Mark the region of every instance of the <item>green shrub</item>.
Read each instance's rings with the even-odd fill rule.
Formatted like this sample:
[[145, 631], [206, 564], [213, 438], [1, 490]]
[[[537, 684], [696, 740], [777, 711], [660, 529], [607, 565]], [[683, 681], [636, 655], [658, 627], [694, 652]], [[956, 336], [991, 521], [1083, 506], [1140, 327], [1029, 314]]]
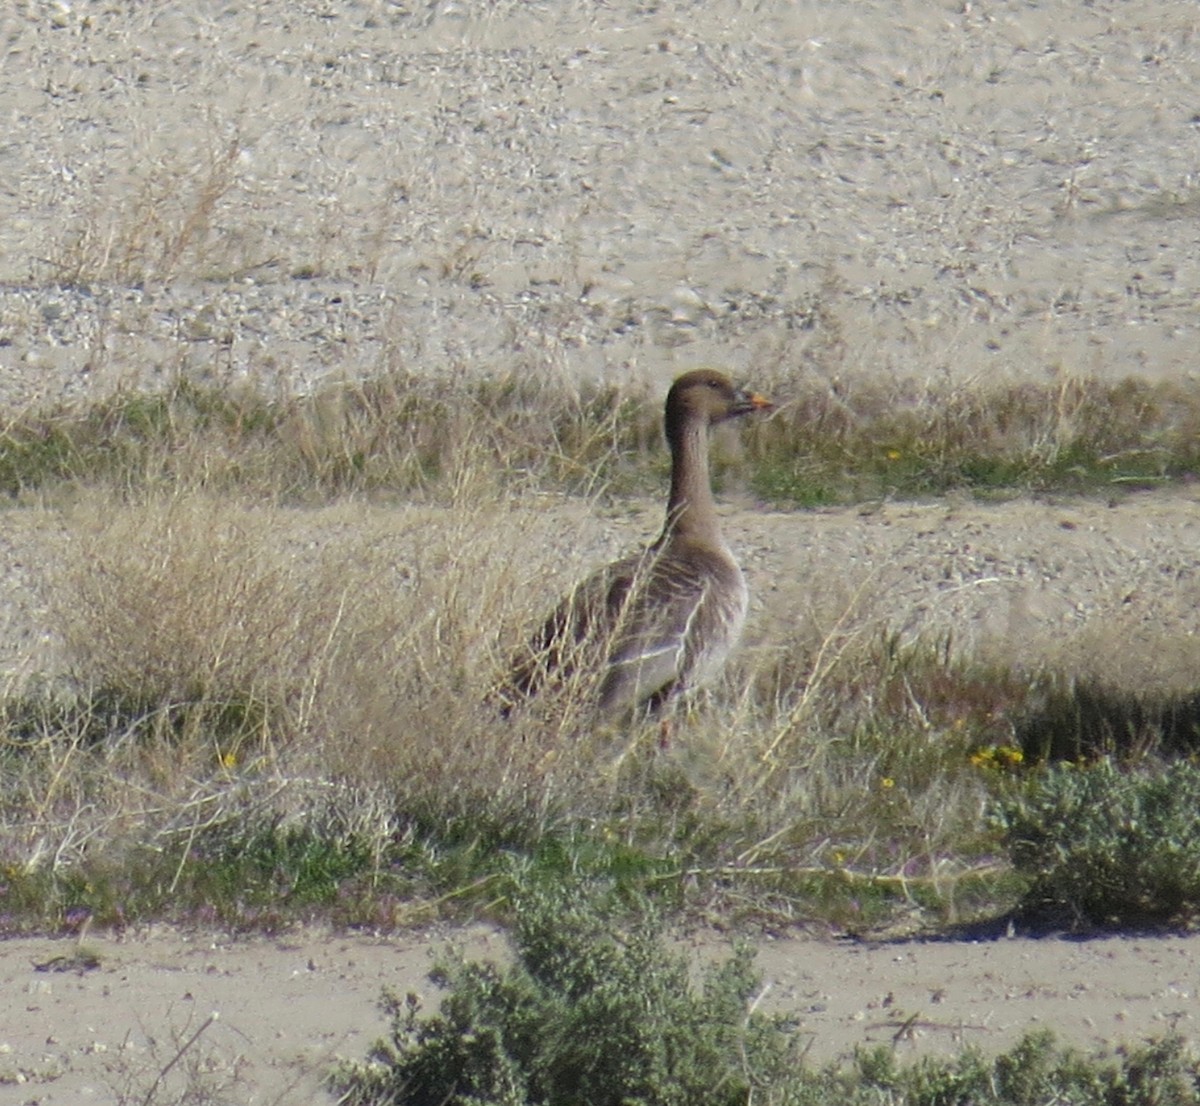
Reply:
[[1052, 767], [1034, 777], [1021, 792], [998, 803], [996, 813], [1013, 865], [1030, 882], [1020, 910], [1029, 921], [1076, 927], [1180, 923], [1200, 912], [1200, 768], [1188, 763], [1133, 771], [1106, 759], [1087, 766], [1065, 765]]
[[830, 1072], [824, 1073], [825, 1097], [815, 1097], [812, 1092], [819, 1084], [817, 1077], [805, 1077], [802, 1089], [785, 1100], [790, 1104], [838, 1103], [844, 1106], [890, 1103], [900, 1106], [1048, 1106], [1059, 1103], [1069, 1106], [1194, 1106], [1200, 1099], [1200, 1069], [1195, 1058], [1185, 1052], [1181, 1039], [1174, 1037], [1125, 1050], [1114, 1060], [1087, 1057], [1071, 1049], [1059, 1050], [1049, 1030], [1028, 1034], [1008, 1052], [991, 1059], [972, 1047], [951, 1059], [928, 1057], [902, 1067], [893, 1050], [883, 1047], [859, 1053], [856, 1070], [840, 1075], [841, 1094], [831, 1093], [835, 1085]]
[[782, 1021], [747, 1011], [758, 985], [746, 947], [707, 971], [696, 987], [684, 959], [664, 950], [660, 925], [650, 917], [623, 926], [612, 909], [564, 891], [519, 903], [513, 937], [515, 959], [511, 967], [457, 960], [437, 967], [432, 978], [448, 991], [438, 1015], [424, 1019], [418, 995], [386, 998], [392, 1024], [390, 1040], [378, 1042], [369, 1063], [344, 1065], [329, 1079], [344, 1106], [730, 1106], [757, 1103], [765, 1106], [974, 1106], [1196, 1106], [1200, 1101], [1200, 1064], [1177, 1037], [1124, 1049], [1111, 1058], [1095, 1057], [1057, 1047], [1051, 1031], [1031, 1034], [997, 1057], [969, 1047], [953, 1058], [928, 1056], [903, 1064], [892, 1047], [860, 1050], [848, 1066], [807, 1067], [797, 1055]]
[[650, 916], [623, 927], [612, 911], [573, 894], [541, 895], [519, 905], [513, 935], [515, 963], [505, 970], [489, 963], [452, 962], [438, 967], [433, 978], [449, 991], [436, 1017], [418, 1021], [418, 1001], [389, 999], [393, 1038], [377, 1046], [373, 1064], [349, 1068], [335, 1076], [345, 1103], [444, 1106], [490, 1103], [499, 1106], [620, 1106], [632, 1103], [690, 1106], [746, 1103], [754, 1083], [780, 1071], [790, 1040], [772, 1019], [747, 1012], [747, 1003], [759, 985], [745, 947], [706, 972], [699, 986], [693, 986], [686, 959], [662, 948], [660, 923]]

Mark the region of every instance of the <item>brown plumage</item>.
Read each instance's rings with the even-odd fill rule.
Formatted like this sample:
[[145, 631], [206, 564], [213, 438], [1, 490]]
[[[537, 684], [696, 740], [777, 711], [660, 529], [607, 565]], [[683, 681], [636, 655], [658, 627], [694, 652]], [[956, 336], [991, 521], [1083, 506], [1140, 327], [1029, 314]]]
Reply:
[[736, 389], [724, 375], [712, 370], [700, 370], [678, 377], [669, 392], [665, 408], [665, 430], [673, 461], [665, 527], [656, 541], [641, 552], [611, 564], [586, 579], [561, 601], [517, 658], [500, 697], [508, 709], [551, 684], [582, 677], [599, 714], [612, 717], [630, 710], [656, 710], [715, 678], [743, 630], [749, 596], [742, 573], [721, 534], [711, 487], [708, 462], [708, 429], [719, 422], [773, 406], [763, 396]]

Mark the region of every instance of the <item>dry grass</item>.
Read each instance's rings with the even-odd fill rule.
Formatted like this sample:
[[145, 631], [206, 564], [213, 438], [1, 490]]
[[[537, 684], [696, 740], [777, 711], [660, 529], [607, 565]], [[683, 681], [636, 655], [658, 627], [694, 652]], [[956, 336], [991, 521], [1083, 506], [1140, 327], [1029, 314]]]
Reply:
[[0, 426], [0, 486], [13, 495], [49, 494], [83, 485], [130, 491], [193, 489], [268, 502], [319, 504], [351, 494], [402, 494], [447, 502], [468, 501], [533, 484], [593, 495], [615, 481], [635, 481], [648, 453], [660, 462], [660, 414], [616, 390], [583, 391], [563, 383], [532, 383], [517, 375], [493, 381], [432, 379], [397, 368], [369, 380], [330, 385], [311, 396], [285, 396], [247, 386], [223, 387], [178, 376], [160, 393], [119, 393], [87, 407], [69, 406], [20, 414]]
[[[275, 394], [245, 385], [225, 387], [178, 376], [159, 394], [120, 393], [84, 409], [71, 407], [24, 413], [0, 428], [0, 485], [16, 495], [47, 494], [84, 483], [132, 490], [194, 488], [273, 502], [313, 504], [352, 494], [415, 496], [457, 503], [531, 487], [589, 495], [658, 488], [666, 474], [658, 400], [637, 389], [589, 388], [513, 375], [495, 379], [433, 379], [398, 367], [366, 380], [328, 386], [309, 396]], [[1200, 389], [1194, 385], [1066, 378], [1044, 385], [857, 384], [836, 386], [785, 379], [760, 382], [779, 400], [779, 411], [733, 438], [717, 435], [717, 479], [732, 467], [765, 499], [785, 505], [855, 503], [886, 498], [926, 498], [957, 490], [987, 496], [1042, 492], [1108, 494], [1195, 477], [1200, 468]]]
[[966, 489], [982, 495], [1034, 491], [1112, 493], [1126, 487], [1155, 486], [1174, 479], [1193, 477], [1200, 468], [1200, 394], [1192, 383], [1105, 382], [1065, 375], [1046, 384], [937, 383], [885, 385], [874, 383], [812, 389], [790, 399], [778, 416], [752, 439], [755, 488], [770, 498], [814, 505], [888, 497], [919, 497]]
[[[53, 478], [70, 491], [69, 542], [55, 584], [55, 621], [71, 664], [71, 688], [49, 699], [9, 695], [0, 850], [7, 871], [23, 875], [44, 917], [61, 917], [80, 901], [109, 915], [157, 909], [203, 879], [214, 848], [266, 867], [302, 863], [266, 855], [318, 838], [377, 890], [401, 855], [431, 878], [421, 893], [436, 899], [481, 883], [495, 896], [501, 853], [562, 869], [634, 867], [722, 909], [770, 909], [789, 917], [816, 908], [847, 922], [907, 903], [955, 914], [963, 888], [992, 865], [982, 809], [1004, 784], [1019, 718], [1047, 700], [1046, 678], [954, 655], [939, 641], [903, 646], [879, 630], [865, 589], [806, 612], [799, 635], [761, 642], [742, 656], [710, 703], [678, 722], [670, 753], [660, 751], [656, 723], [595, 729], [568, 693], [504, 720], [486, 700], [514, 644], [559, 592], [601, 558], [576, 548], [593, 509], [620, 488], [662, 478], [656, 411], [632, 397], [505, 382], [434, 384], [398, 374], [289, 402], [189, 386], [51, 420], [65, 465]], [[1200, 399], [1181, 389], [1071, 383], [1047, 395], [1010, 391], [906, 398], [872, 393], [791, 400], [776, 421], [752, 431], [742, 460], [761, 475], [795, 463], [803, 448], [838, 460], [849, 488], [878, 476], [852, 466], [873, 441], [943, 459], [973, 447], [1059, 464], [1064, 455], [1100, 457], [1119, 427], [1160, 443], [1175, 467]], [[88, 896], [101, 843], [107, 864], [105, 895]], [[408, 492], [407, 506], [370, 506], [385, 487]], [[120, 864], [152, 870], [135, 895]]]
[[417, 508], [399, 515], [351, 506], [301, 518], [192, 493], [130, 505], [104, 498], [83, 502], [71, 510], [73, 540], [56, 583], [56, 618], [71, 665], [71, 688], [52, 701], [10, 700], [3, 850], [9, 869], [29, 873], [77, 868], [96, 841], [106, 841], [110, 858], [131, 842], [171, 852], [208, 832], [242, 824], [335, 825], [380, 849], [404, 820], [453, 822], [475, 816], [528, 838], [584, 790], [588, 765], [564, 756], [562, 729], [513, 731], [483, 702], [507, 632], [529, 612], [518, 598], [546, 565], [478, 539], [492, 507]]
[[[261, 12], [232, 35], [201, 26], [186, 70], [142, 21], [67, 11], [51, 36], [96, 54], [78, 88], [56, 89], [79, 60], [14, 46], [46, 91], [31, 132], [47, 171], [20, 180], [45, 186], [56, 208], [34, 247], [20, 230], [10, 244], [14, 279], [87, 288], [233, 282], [249, 273], [425, 288], [395, 320], [429, 340], [382, 338], [423, 362], [410, 371], [307, 331], [308, 318], [277, 328], [273, 298], [243, 325], [244, 303], [185, 312], [166, 358], [180, 370], [161, 395], [120, 394], [89, 409], [34, 410], [0, 423], [0, 486], [18, 503], [45, 498], [70, 505], [72, 538], [57, 585], [56, 624], [71, 658], [72, 685], [46, 695], [12, 687], [0, 717], [0, 928], [89, 912], [108, 922], [217, 902], [221, 921], [281, 925], [308, 901], [297, 893], [319, 861], [368, 905], [338, 917], [389, 924], [412, 916], [382, 903], [387, 894], [488, 904], [504, 895], [498, 852], [562, 878], [630, 871], [697, 904], [864, 924], [909, 903], [953, 916], [989, 859], [982, 805], [1005, 786], [1013, 718], [1084, 669], [1051, 680], [954, 658], [935, 641], [900, 649], [852, 596], [798, 637], [760, 642], [662, 754], [653, 727], [597, 734], [550, 710], [506, 724], [481, 703], [513, 639], [582, 564], [558, 565], [534, 517], [483, 542], [477, 536], [513, 492], [604, 498], [661, 482], [658, 405], [643, 394], [528, 383], [695, 342], [777, 367], [780, 415], [749, 433], [735, 470], [762, 499], [787, 506], [1049, 490], [1108, 494], [1196, 475], [1200, 393], [1193, 385], [1101, 382], [1068, 374], [1040, 385], [888, 381], [916, 364], [1028, 370], [1095, 357], [1102, 371], [1143, 357], [1174, 371], [1186, 358], [1188, 296], [1171, 255], [1131, 277], [1145, 295], [1119, 302], [1136, 254], [1162, 255], [1163, 223], [1193, 207], [1184, 162], [1146, 156], [1162, 80], [1179, 79], [1179, 25], [1165, 29], [1149, 82], [1137, 30], [1117, 25], [1105, 72], [1130, 94], [1128, 141], [1108, 142], [1111, 119], [1068, 97], [1069, 134], [1042, 119], [980, 139], [970, 115], [980, 56], [1010, 59], [989, 73], [1014, 105], [1054, 66], [1090, 91], [1099, 38], [1071, 52], [1012, 50], [979, 19], [917, 21], [918, 41], [949, 43], [912, 66], [862, 44], [835, 5], [805, 35], [805, 94], [856, 109], [803, 136], [774, 50], [728, 33], [727, 11], [641, 39], [581, 56], [558, 30], [530, 52], [523, 4], [489, 5], [486, 20], [523, 49], [394, 50], [397, 28], [420, 48], [422, 15], [399, 6], [363, 23], [285, 14], [320, 50], [258, 49]], [[179, 1029], [123, 1101], [212, 1101], [231, 1091], [206, 1061], [204, 1023]], [[308, 396], [199, 385], [188, 371], [236, 363], [294, 380], [288, 355], [335, 364], [366, 378]], [[149, 375], [163, 348], [113, 334], [148, 326], [158, 305], [115, 325], [102, 306], [73, 369], [125, 359]], [[705, 127], [644, 91], [658, 85], [694, 89], [715, 106]], [[501, 381], [428, 379], [429, 362], [500, 365]], [[841, 217], [789, 230], [779, 217], [832, 194]], [[631, 140], [671, 171], [671, 188], [620, 153]], [[613, 109], [607, 88], [634, 88], [603, 125], [563, 90]], [[814, 257], [846, 258], [847, 275], [804, 276]], [[683, 281], [704, 306], [677, 314], [668, 289]], [[444, 91], [458, 81], [485, 93], [447, 111]], [[1084, 171], [1097, 144], [1107, 153], [1099, 192]], [[119, 90], [80, 107], [96, 73]], [[1110, 208], [1122, 234], [1095, 231], [1094, 212]], [[57, 338], [17, 336], [17, 348], [40, 354]], [[185, 105], [123, 85], [185, 90]], [[54, 182], [78, 174], [65, 203]], [[1091, 234], [1117, 246], [1088, 254]]]
[[191, 493], [129, 505], [105, 499], [73, 508], [73, 543], [60, 578], [57, 616], [72, 663], [75, 699], [56, 716], [12, 716], [3, 835], [9, 869], [33, 873], [77, 870], [100, 841], [113, 856], [149, 847], [170, 858], [170, 891], [186, 885], [196, 840], [243, 825], [297, 826], [368, 843], [378, 858], [415, 833], [437, 841], [501, 842], [535, 855], [544, 841], [585, 828], [604, 847], [678, 858], [677, 874], [706, 884], [736, 876], [737, 895], [765, 903], [813, 875], [850, 871], [952, 880], [974, 863], [969, 846], [986, 785], [968, 765], [968, 741], [956, 716], [930, 719], [912, 705], [924, 692], [897, 686], [930, 666], [927, 658], [880, 660], [879, 642], [864, 635], [852, 610], [819, 642], [776, 642], [735, 674], [709, 707], [681, 720], [672, 753], [659, 752], [657, 724], [592, 731], [584, 714], [545, 705], [504, 720], [484, 700], [517, 631], [543, 610], [550, 557], [535, 534], [488, 527], [497, 509], [485, 502], [387, 512], [352, 506], [332, 508], [314, 520]]
[[239, 137], [221, 138], [211, 123], [207, 139], [188, 146], [188, 154], [176, 151], [136, 159], [123, 188], [96, 194], [89, 209], [60, 229], [45, 259], [57, 283], [65, 285], [115, 284], [128, 285], [173, 279], [189, 271], [208, 279], [233, 277], [268, 260], [264, 257], [251, 257], [237, 234], [219, 224], [220, 205], [237, 183], [237, 165], [243, 149]]

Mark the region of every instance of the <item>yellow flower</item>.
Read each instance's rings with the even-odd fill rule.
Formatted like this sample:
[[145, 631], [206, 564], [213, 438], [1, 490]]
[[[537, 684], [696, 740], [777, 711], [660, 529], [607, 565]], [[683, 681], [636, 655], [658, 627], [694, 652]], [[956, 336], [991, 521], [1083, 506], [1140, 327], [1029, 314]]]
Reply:
[[884, 790], [889, 790], [895, 787], [895, 780], [890, 777], [883, 777], [880, 781], [880, 788]]
[[969, 763], [978, 768], [993, 768], [1014, 767], [1022, 763], [1024, 758], [1022, 750], [1010, 745], [990, 746], [978, 750], [971, 754]]

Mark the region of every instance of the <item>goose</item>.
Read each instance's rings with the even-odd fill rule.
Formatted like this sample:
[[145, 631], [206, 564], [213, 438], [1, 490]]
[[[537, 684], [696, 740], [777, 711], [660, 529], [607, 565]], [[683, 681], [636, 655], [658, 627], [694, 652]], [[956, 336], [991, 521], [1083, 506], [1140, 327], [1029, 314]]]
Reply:
[[664, 425], [672, 463], [665, 522], [660, 536], [643, 550], [598, 570], [565, 596], [514, 660], [501, 697], [505, 714], [548, 687], [581, 677], [598, 717], [613, 718], [633, 712], [657, 713], [716, 678], [741, 634], [749, 605], [745, 577], [721, 533], [709, 472], [709, 429], [717, 423], [774, 407], [763, 395], [735, 387], [721, 372], [703, 368], [676, 378], [666, 398]]

